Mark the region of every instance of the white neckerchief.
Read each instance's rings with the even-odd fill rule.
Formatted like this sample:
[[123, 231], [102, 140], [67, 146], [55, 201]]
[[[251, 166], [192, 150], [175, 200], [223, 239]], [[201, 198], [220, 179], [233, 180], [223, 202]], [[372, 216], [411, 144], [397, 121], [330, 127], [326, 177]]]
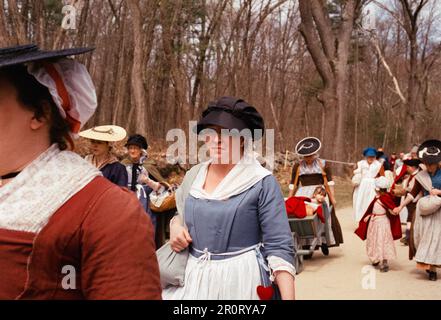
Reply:
[[319, 174], [322, 174], [322, 166], [321, 168], [320, 163], [321, 161], [323, 168], [325, 165], [325, 161], [320, 159], [315, 159], [313, 163], [310, 165], [307, 164], [304, 160], [300, 162], [300, 170], [299, 175]]
[[15, 178], [11, 182], [0, 188], [0, 229], [30, 232], [37, 233], [46, 225], [52, 215], [67, 201], [90, 182], [94, 178], [101, 175], [100, 171], [78, 155], [69, 151], [60, 151], [55, 143], [30, 164]]
[[191, 188], [190, 193], [193, 197], [200, 199], [219, 200], [225, 200], [241, 193], [247, 190], [264, 178], [272, 173], [261, 165], [257, 159], [255, 154], [248, 156], [244, 156], [223, 179], [211, 194], [207, 193], [203, 188], [206, 178], [208, 168], [212, 160], [203, 163], [201, 168]]

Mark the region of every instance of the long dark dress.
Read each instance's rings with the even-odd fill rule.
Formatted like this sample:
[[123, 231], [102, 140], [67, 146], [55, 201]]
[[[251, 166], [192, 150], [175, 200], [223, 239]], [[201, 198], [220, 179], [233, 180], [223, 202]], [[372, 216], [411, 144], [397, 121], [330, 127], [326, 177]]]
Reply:
[[122, 187], [127, 187], [128, 183], [128, 178], [127, 171], [125, 167], [125, 166], [118, 162], [114, 162], [106, 165], [102, 168], [99, 170], [102, 172], [103, 176], [109, 180], [113, 183]]
[[[312, 173], [308, 174], [304, 174], [300, 173], [297, 183], [296, 188], [300, 186], [305, 187], [307, 186], [324, 185], [324, 179], [321, 170], [316, 170], [317, 172]], [[338, 246], [344, 242], [342, 230], [336, 214], [334, 206], [332, 206], [331, 215], [331, 227], [335, 240], [335, 245], [330, 245], [330, 247], [334, 246]], [[326, 162], [323, 168], [325, 172], [328, 181], [332, 181], [332, 172], [330, 167], [329, 167]], [[294, 165], [292, 172], [290, 183], [293, 184], [295, 179], [296, 172], [300, 164], [298, 163]]]

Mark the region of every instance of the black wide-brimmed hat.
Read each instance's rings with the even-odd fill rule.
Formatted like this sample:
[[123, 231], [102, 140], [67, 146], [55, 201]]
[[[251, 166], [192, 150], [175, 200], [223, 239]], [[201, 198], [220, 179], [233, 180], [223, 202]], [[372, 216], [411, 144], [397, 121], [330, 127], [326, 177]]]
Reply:
[[65, 57], [77, 55], [89, 52], [94, 50], [94, 48], [73, 48], [69, 49], [57, 50], [50, 51], [42, 50], [36, 45], [32, 44], [27, 44], [29, 45], [24, 45], [4, 48], [0, 48], [0, 68], [31, 62], [41, 61], [46, 60], [54, 60]]
[[147, 150], [148, 146], [148, 145], [147, 141], [145, 137], [139, 134], [136, 134], [129, 137], [127, 143], [126, 142], [126, 147], [130, 146], [131, 145], [135, 145], [143, 149]]
[[424, 163], [433, 164], [441, 162], [441, 141], [434, 139], [430, 140], [428, 140], [424, 142], [419, 146], [417, 154], [419, 159]]
[[[210, 102], [207, 109], [202, 114], [202, 116], [195, 129], [198, 134], [204, 129], [211, 125], [216, 125], [226, 129], [236, 129], [240, 131], [248, 128], [251, 132], [253, 139], [260, 139], [264, 132], [264, 120], [255, 107], [252, 106], [245, 101], [241, 99], [225, 96], [227, 97], [222, 97], [216, 101]], [[255, 136], [254, 130], [261, 130], [261, 135]]]
[[318, 138], [314, 137], [306, 137], [297, 143], [295, 150], [296, 153], [301, 156], [308, 156], [316, 154], [321, 148], [322, 145], [320, 140]]
[[420, 163], [421, 165], [421, 160], [417, 159], [407, 159], [403, 161], [404, 164], [408, 166], [415, 167], [419, 167]]

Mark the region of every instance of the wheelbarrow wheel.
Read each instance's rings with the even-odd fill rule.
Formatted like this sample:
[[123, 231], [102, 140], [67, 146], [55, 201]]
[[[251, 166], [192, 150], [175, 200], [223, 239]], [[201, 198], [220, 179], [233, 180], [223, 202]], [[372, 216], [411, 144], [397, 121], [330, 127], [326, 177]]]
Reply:
[[[311, 254], [303, 255], [303, 259], [306, 260], [310, 260], [312, 257], [314, 252], [309, 253]], [[305, 246], [304, 244], [303, 249], [308, 250], [310, 250], [310, 246], [306, 245]]]
[[303, 256], [304, 260], [308, 260], [312, 259], [313, 253], [306, 255]]

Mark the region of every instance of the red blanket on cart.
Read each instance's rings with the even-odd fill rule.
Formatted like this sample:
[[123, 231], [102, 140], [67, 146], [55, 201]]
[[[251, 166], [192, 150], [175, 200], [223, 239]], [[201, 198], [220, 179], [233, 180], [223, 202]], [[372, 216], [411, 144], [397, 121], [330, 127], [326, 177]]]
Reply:
[[[359, 223], [359, 227], [355, 230], [355, 234], [357, 234], [362, 240], [366, 239], [368, 227], [372, 213], [374, 204], [379, 198], [375, 198], [371, 203], [368, 208], [366, 212], [362, 218]], [[394, 240], [399, 240], [402, 236], [401, 223], [399, 215], [393, 215], [386, 213], [390, 221], [392, 235]], [[384, 207], [387, 209], [393, 210], [396, 206], [395, 199], [395, 197], [389, 194], [380, 195], [379, 199]], [[367, 222], [364, 220], [368, 217]]]
[[[311, 202], [311, 199], [307, 197], [289, 197], [285, 202], [286, 210], [289, 217], [299, 218], [301, 219], [306, 217], [307, 216], [306, 205], [308, 205], [304, 202]], [[322, 206], [319, 206], [316, 211], [317, 214], [322, 223], [326, 222], [325, 221]]]

